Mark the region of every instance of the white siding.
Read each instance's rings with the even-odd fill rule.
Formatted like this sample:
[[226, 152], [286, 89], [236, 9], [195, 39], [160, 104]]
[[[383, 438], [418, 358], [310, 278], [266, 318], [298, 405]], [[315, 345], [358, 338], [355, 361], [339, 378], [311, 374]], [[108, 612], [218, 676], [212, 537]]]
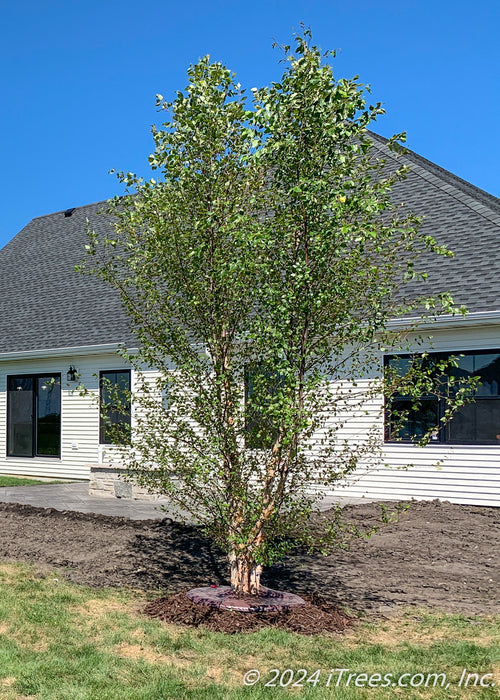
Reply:
[[409, 445], [385, 445], [384, 457], [389, 467], [357, 472], [359, 479], [337, 493], [342, 496], [396, 500], [413, 498], [418, 500], [438, 498], [456, 503], [479, 505], [500, 506], [500, 446], [449, 446], [417, 448]]
[[[85, 479], [89, 478], [89, 464], [100, 463], [99, 436], [99, 412], [97, 404], [91, 396], [81, 396], [74, 388], [77, 384], [67, 385], [66, 374], [70, 365], [75, 366], [80, 376], [79, 381], [96, 397], [98, 392], [98, 375], [100, 370], [126, 368], [124, 361], [114, 353], [99, 355], [79, 355], [74, 354], [63, 357], [0, 361], [0, 473], [60, 478]], [[7, 456], [7, 407], [6, 388], [8, 375], [46, 373], [61, 373], [61, 459], [46, 457], [28, 458]]]
[[[406, 499], [440, 499], [458, 503], [495, 506], [500, 506], [500, 446], [432, 445], [423, 448], [401, 444], [385, 444], [383, 452], [383, 462], [387, 465], [374, 469], [359, 469], [355, 477], [348, 486], [330, 494], [345, 497], [366, 497], [391, 500]], [[500, 326], [491, 325], [480, 328], [463, 328], [452, 330], [439, 329], [433, 333], [432, 344], [426, 345], [429, 350], [456, 352], [468, 350], [500, 349]], [[371, 406], [366, 405], [371, 415], [348, 420], [343, 431], [349, 431], [353, 437], [375, 423], [382, 431], [383, 419], [378, 414], [377, 402], [371, 402]], [[427, 347], [419, 346], [420, 352]]]
[[[111, 353], [100, 355], [83, 355], [72, 354], [65, 357], [0, 361], [0, 472], [60, 478], [89, 478], [89, 464], [98, 464], [112, 460], [113, 449], [99, 444], [99, 414], [97, 405], [89, 396], [83, 397], [66, 386], [66, 373], [71, 363], [76, 367], [85, 386], [96, 395], [98, 390], [98, 374], [100, 370], [126, 368], [118, 355]], [[425, 449], [403, 444], [384, 445], [382, 461], [375, 468], [361, 469], [346, 487], [327, 494], [345, 497], [367, 497], [381, 499], [427, 499], [438, 498], [458, 503], [500, 506], [500, 446], [461, 446], [429, 445]], [[59, 372], [62, 378], [62, 442], [60, 459], [6, 457], [6, 377], [11, 374]], [[481, 327], [436, 330], [429, 349], [436, 351], [451, 351], [493, 349], [500, 348], [500, 324]], [[382, 401], [375, 397], [366, 402], [362, 409], [353, 412], [346, 408], [345, 414], [336, 419], [344, 423], [336, 437], [354, 442], [361, 440], [372, 426], [383, 432]], [[361, 379], [357, 389], [368, 385], [370, 379]]]

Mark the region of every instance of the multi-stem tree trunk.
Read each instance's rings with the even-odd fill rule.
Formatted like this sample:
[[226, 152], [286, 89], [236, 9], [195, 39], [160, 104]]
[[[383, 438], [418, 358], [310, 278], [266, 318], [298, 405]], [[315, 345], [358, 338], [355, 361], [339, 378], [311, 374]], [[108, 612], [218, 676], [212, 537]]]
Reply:
[[237, 593], [242, 594], [258, 595], [260, 591], [260, 581], [262, 570], [262, 566], [256, 563], [251, 556], [246, 555], [242, 552], [234, 552], [229, 555], [231, 588]]

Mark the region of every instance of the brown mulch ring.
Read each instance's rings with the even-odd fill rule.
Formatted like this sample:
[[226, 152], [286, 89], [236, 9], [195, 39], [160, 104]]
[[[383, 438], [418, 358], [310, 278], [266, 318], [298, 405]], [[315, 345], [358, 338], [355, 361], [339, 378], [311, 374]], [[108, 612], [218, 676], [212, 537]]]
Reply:
[[355, 619], [344, 612], [337, 606], [317, 595], [303, 596], [306, 601], [305, 605], [278, 612], [238, 612], [195, 603], [188, 599], [185, 591], [159, 598], [147, 604], [142, 611], [145, 615], [167, 622], [188, 627], [201, 627], [216, 632], [230, 634], [255, 631], [260, 629], [272, 627], [307, 635], [326, 633], [341, 632], [353, 624]]

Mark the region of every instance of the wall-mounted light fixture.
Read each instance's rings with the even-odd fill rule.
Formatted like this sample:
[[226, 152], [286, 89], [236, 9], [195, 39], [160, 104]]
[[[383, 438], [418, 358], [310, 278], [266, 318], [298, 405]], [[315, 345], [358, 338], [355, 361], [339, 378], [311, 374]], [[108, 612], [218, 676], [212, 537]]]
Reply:
[[77, 379], [77, 370], [71, 365], [67, 373], [67, 381], [70, 382], [75, 382]]

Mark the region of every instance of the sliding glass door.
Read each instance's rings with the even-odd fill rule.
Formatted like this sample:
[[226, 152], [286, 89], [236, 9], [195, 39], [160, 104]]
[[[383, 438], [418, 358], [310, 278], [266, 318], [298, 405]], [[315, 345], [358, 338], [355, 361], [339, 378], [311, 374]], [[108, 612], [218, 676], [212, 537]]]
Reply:
[[11, 376], [7, 378], [8, 406], [8, 439], [7, 452], [8, 456], [32, 457], [39, 456], [60, 457], [61, 433], [61, 378], [59, 374], [47, 374], [45, 375], [33, 375]]

